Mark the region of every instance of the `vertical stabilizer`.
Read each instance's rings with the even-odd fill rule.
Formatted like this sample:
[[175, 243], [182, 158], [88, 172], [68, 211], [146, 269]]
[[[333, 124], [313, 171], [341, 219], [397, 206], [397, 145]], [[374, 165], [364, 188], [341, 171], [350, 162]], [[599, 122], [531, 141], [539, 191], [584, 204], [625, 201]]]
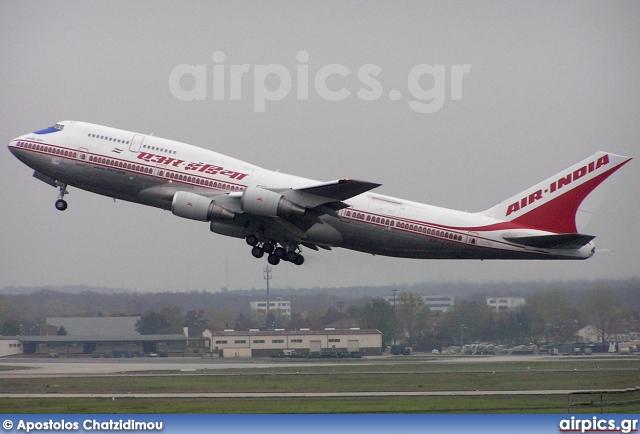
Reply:
[[580, 233], [604, 198], [612, 185], [612, 180], [602, 184], [621, 167], [631, 160], [631, 158], [604, 152], [598, 152], [590, 157], [479, 214], [511, 222], [523, 227], [537, 229], [557, 233]]

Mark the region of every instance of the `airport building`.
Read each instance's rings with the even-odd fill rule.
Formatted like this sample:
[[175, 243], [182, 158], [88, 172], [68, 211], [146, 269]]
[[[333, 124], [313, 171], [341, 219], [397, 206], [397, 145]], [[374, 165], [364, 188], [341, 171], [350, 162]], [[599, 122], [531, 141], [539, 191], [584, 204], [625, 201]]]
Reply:
[[8, 337], [0, 336], [0, 357], [4, 357], [23, 354], [23, 344], [20, 337]]
[[130, 317], [50, 317], [46, 318], [46, 326], [45, 330], [47, 335], [56, 335], [57, 331], [62, 327], [69, 336], [92, 336], [97, 337], [139, 335], [136, 329], [136, 323], [142, 317], [138, 316]]
[[[182, 334], [158, 335], [142, 335], [135, 330], [135, 324], [140, 317], [56, 317], [47, 319], [44, 331], [54, 335], [6, 337], [0, 340], [0, 356], [5, 356], [18, 354], [52, 356], [135, 357], [152, 355], [167, 356], [176, 356], [199, 355], [209, 351], [210, 344], [207, 338], [189, 338], [187, 330]], [[67, 334], [62, 336], [55, 333], [62, 327]]]
[[106, 336], [101, 337], [91, 336], [30, 336], [18, 337], [23, 345], [23, 354], [30, 355], [47, 355], [53, 357], [76, 356], [86, 355], [96, 357], [142, 357], [151, 355], [172, 356], [201, 355], [208, 350], [208, 341], [201, 338], [190, 338], [180, 334], [170, 335]]
[[274, 355], [295, 353], [300, 354], [327, 352], [359, 352], [364, 355], [381, 355], [382, 349], [382, 334], [377, 330], [344, 329], [337, 330], [332, 328], [319, 331], [312, 331], [308, 329], [289, 331], [282, 329], [267, 331], [262, 331], [255, 329], [244, 331], [227, 330], [223, 331], [204, 331], [203, 336], [211, 341], [211, 352], [218, 353], [223, 357], [266, 357]]
[[[285, 301], [280, 297], [276, 297], [275, 301], [269, 301], [269, 311], [278, 311], [287, 316], [287, 318], [291, 318], [291, 301]], [[267, 311], [267, 301], [265, 300], [261, 301], [250, 302], [250, 308], [253, 310]]]
[[[452, 308], [455, 304], [455, 297], [452, 295], [419, 295], [432, 312], [445, 312]], [[392, 304], [394, 303], [394, 296], [385, 296], [384, 299]], [[399, 297], [400, 296], [396, 295], [395, 302], [399, 304]]]

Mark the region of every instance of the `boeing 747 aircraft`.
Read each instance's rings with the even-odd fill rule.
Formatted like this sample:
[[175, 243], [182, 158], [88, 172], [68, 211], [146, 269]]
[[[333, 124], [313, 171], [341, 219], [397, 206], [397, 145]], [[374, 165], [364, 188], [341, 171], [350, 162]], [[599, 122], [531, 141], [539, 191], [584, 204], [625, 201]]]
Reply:
[[55, 206], [60, 211], [67, 209], [67, 187], [72, 186], [105, 196], [165, 209], [180, 217], [209, 223], [210, 231], [223, 235], [245, 239], [255, 258], [266, 256], [273, 266], [284, 260], [300, 266], [304, 261], [300, 246], [314, 250], [338, 247], [379, 255], [428, 259], [587, 259], [595, 253], [594, 236], [583, 233], [583, 229], [598, 205], [592, 199], [601, 183], [632, 159], [606, 152], [599, 152], [557, 174], [485, 211], [473, 213], [442, 208], [373, 193], [380, 184], [350, 179], [321, 182], [267, 170], [222, 154], [171, 140], [83, 122], [64, 121], [47, 128], [15, 138], [9, 144], [9, 150], [21, 161], [34, 170], [33, 177], [60, 189]]

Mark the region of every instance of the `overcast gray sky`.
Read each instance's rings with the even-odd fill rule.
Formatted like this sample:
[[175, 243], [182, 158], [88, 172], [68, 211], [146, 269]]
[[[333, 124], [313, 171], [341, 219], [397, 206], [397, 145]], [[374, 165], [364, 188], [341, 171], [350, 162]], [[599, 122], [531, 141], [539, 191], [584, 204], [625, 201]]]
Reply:
[[[640, 276], [640, 161], [640, 2], [173, 2], [0, 2], [0, 120], [0, 135], [7, 144], [12, 138], [71, 118], [183, 141], [242, 159], [260, 166], [324, 181], [349, 177], [383, 183], [377, 192], [445, 207], [479, 212], [600, 150], [635, 157], [586, 231], [597, 236], [596, 246], [613, 250], [579, 262], [445, 261], [384, 258], [343, 250], [308, 252], [303, 267], [283, 264], [273, 269], [273, 287], [308, 287], [468, 281], [473, 282], [627, 278]], [[210, 233], [205, 223], [185, 220], [153, 208], [117, 201], [70, 187], [68, 211], [55, 211], [56, 189], [32, 178], [31, 171], [5, 150], [0, 152], [1, 205], [0, 210], [0, 287], [79, 284], [146, 290], [210, 290], [264, 287], [263, 271], [266, 261], [253, 259], [245, 242]], [[411, 108], [410, 70], [421, 64], [444, 65], [446, 97], [440, 110], [422, 114]], [[282, 101], [268, 101], [262, 114], [254, 111], [256, 65], [283, 65], [292, 75], [293, 89]], [[223, 66], [250, 64], [240, 100], [213, 100], [214, 53], [224, 52]], [[180, 101], [170, 89], [171, 72], [186, 64], [206, 67], [206, 94], [204, 100]], [[326, 83], [331, 90], [345, 89], [352, 93], [342, 101], [328, 101], [314, 87], [317, 73], [330, 64], [345, 65], [352, 74], [331, 76]], [[358, 96], [359, 89], [369, 91], [356, 74], [363, 65], [377, 65], [382, 94], [370, 102]], [[299, 64], [309, 68], [308, 101], [296, 97]], [[456, 97], [452, 99], [452, 70], [458, 65], [470, 65]], [[425, 74], [417, 85], [426, 91], [437, 84]], [[188, 91], [196, 79], [184, 75], [179, 85]], [[272, 76], [266, 84], [275, 90], [280, 82]], [[296, 57], [301, 50], [309, 54], [307, 62]]]

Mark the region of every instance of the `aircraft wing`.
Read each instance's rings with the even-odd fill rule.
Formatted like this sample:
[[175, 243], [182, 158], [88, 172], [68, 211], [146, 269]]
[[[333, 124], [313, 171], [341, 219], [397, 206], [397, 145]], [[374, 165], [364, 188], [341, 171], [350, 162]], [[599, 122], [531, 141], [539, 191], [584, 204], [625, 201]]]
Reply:
[[[381, 184], [348, 179], [339, 180], [286, 189], [264, 189], [256, 187], [249, 187], [243, 191], [224, 193], [213, 192], [198, 188], [186, 191], [179, 187], [165, 184], [146, 189], [139, 194], [146, 199], [154, 198], [165, 207], [173, 210], [174, 214], [198, 220], [210, 219], [213, 214], [206, 214], [212, 211], [211, 204], [215, 203], [218, 214], [214, 219], [223, 224], [242, 227], [249, 233], [261, 232], [266, 238], [281, 242], [303, 242], [307, 236], [306, 232], [316, 224], [324, 225], [319, 216], [325, 215], [338, 216], [337, 211], [349, 206], [342, 201], [356, 196], [379, 186]], [[334, 229], [327, 227], [323, 229], [329, 239], [335, 239], [339, 236]], [[287, 200], [289, 211], [284, 215], [277, 214], [283, 200]], [[181, 198], [176, 204], [174, 199], [179, 193]]]
[[[333, 211], [348, 207], [342, 201], [366, 192], [381, 185], [376, 183], [347, 179], [341, 179], [335, 181], [320, 183], [298, 188], [284, 189], [266, 189], [280, 194], [285, 198], [305, 208], [322, 213], [318, 208], [325, 204]], [[190, 191], [201, 196], [213, 199], [221, 205], [235, 212], [241, 212], [240, 203], [243, 192], [222, 193], [218, 192], [213, 193], [203, 189], [195, 189]], [[166, 203], [166, 207], [169, 208], [175, 192], [186, 190], [182, 187], [164, 184], [145, 189], [138, 195], [142, 198], [149, 200], [155, 199]]]
[[304, 187], [284, 190], [276, 190], [287, 199], [304, 207], [310, 209], [314, 209], [326, 204], [330, 209], [337, 210], [348, 207], [343, 201], [361, 194], [375, 188], [379, 187], [381, 184], [364, 181], [354, 180], [347, 178], [328, 182], [316, 184]]
[[[268, 231], [273, 231], [275, 240], [281, 238], [298, 241], [303, 241], [305, 237], [304, 233], [317, 223], [323, 224], [319, 216], [326, 214], [337, 216], [338, 210], [348, 207], [343, 201], [382, 185], [377, 183], [348, 179], [342, 179], [298, 188], [273, 190], [288, 200], [306, 209], [305, 215], [293, 217], [286, 220], [278, 217], [262, 218], [258, 216], [253, 217], [262, 221], [263, 227]], [[306, 245], [311, 248], [317, 248], [316, 246]]]
[[504, 236], [504, 239], [510, 242], [536, 248], [555, 249], [578, 249], [589, 243], [595, 236], [580, 234], [556, 234], [552, 235], [529, 236], [519, 237]]

